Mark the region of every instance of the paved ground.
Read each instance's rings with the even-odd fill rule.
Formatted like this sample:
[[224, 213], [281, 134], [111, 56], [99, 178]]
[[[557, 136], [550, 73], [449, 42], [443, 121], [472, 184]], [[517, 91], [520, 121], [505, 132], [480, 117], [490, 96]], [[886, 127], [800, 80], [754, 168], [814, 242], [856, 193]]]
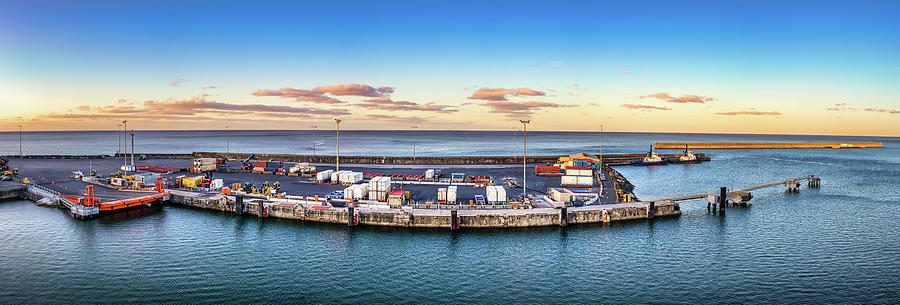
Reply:
[[[93, 167], [102, 177], [117, 171], [123, 163], [123, 159], [98, 159], [94, 160], [82, 159], [22, 159], [12, 158], [9, 165], [20, 169], [20, 176], [30, 177], [65, 194], [81, 194], [86, 184], [78, 180], [69, 178], [72, 171], [83, 171], [86, 175]], [[491, 176], [497, 184], [502, 183], [504, 177], [512, 177], [518, 180], [522, 178], [522, 169], [521, 165], [373, 165], [348, 164], [340, 166], [342, 170], [350, 170], [368, 173], [395, 174], [422, 174], [428, 169], [441, 169], [445, 178], [452, 173], [464, 173], [468, 175]], [[258, 185], [265, 181], [272, 182], [277, 181], [281, 183], [281, 191], [292, 195], [313, 196], [318, 195], [322, 196], [335, 190], [341, 190], [345, 187], [338, 185], [311, 183], [309, 178], [246, 173], [214, 173], [212, 177], [223, 179], [226, 185], [237, 182]], [[528, 164], [526, 169], [529, 195], [541, 196], [551, 187], [557, 187], [560, 181], [560, 177], [542, 177], [534, 175], [534, 164]], [[437, 201], [437, 188], [446, 186], [426, 185], [407, 185], [402, 188], [411, 192], [414, 200], [420, 202]], [[151, 159], [134, 161], [136, 165], [149, 165], [184, 168], [190, 166], [190, 159]], [[94, 194], [104, 200], [109, 200], [135, 196], [139, 194], [97, 187]], [[474, 198], [476, 194], [485, 194], [485, 189], [468, 186], [458, 186], [458, 199], [467, 201]], [[522, 188], [507, 188], [507, 196], [511, 199], [521, 195]], [[614, 192], [608, 191], [602, 202], [615, 202]], [[334, 169], [334, 164], [314, 164], [320, 170]], [[164, 175], [173, 178], [179, 175], [194, 176], [198, 174], [184, 172]], [[228, 167], [237, 169], [240, 165], [240, 161], [230, 161]], [[607, 178], [605, 187], [612, 188]], [[595, 191], [599, 191], [599, 186], [595, 186]]]

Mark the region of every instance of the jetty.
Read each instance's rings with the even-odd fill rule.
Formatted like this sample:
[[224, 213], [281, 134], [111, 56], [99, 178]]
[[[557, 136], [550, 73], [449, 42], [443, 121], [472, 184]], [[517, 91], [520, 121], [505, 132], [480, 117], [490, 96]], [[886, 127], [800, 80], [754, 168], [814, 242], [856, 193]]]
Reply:
[[753, 198], [750, 191], [777, 186], [784, 186], [788, 192], [798, 192], [802, 181], [806, 181], [809, 188], [819, 188], [822, 179], [813, 175], [810, 175], [805, 177], [784, 179], [767, 182], [730, 190], [723, 186], [717, 190], [685, 194], [674, 195], [647, 199], [647, 201], [669, 201], [673, 202], [700, 199], [706, 199], [709, 208], [714, 209], [718, 208], [723, 209], [730, 203], [734, 205], [746, 205]]
[[885, 147], [882, 143], [878, 142], [856, 143], [839, 143], [835, 142], [829, 143], [756, 143], [752, 142], [744, 143], [720, 143], [716, 142], [702, 143], [678, 142], [656, 142], [654, 146], [658, 149], [749, 149], [787, 149], [810, 148], [876, 148]]

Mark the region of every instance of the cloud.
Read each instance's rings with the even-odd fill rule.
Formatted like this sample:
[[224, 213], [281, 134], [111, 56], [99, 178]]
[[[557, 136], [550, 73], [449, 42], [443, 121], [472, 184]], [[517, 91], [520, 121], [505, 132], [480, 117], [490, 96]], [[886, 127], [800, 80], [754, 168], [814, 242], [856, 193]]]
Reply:
[[630, 68], [624, 67], [619, 67], [618, 70], [624, 73], [628, 73], [632, 70]]
[[431, 117], [424, 118], [420, 117], [402, 117], [393, 115], [377, 114], [371, 114], [360, 117], [366, 120], [387, 121], [398, 123], [424, 123], [428, 121]]
[[215, 89], [220, 88], [216, 86], [206, 86], [201, 88], [202, 90]]
[[490, 101], [508, 101], [507, 96], [545, 96], [545, 92], [526, 88], [509, 89], [501, 88], [480, 88], [467, 98], [469, 99], [483, 100]]
[[293, 98], [297, 101], [318, 103], [323, 104], [338, 104], [344, 102], [334, 98], [326, 96], [321, 92], [310, 90], [296, 89], [288, 87], [286, 87], [276, 90], [262, 89], [252, 93], [252, 95], [260, 97], [263, 96], [274, 96], [286, 98]]
[[666, 102], [675, 103], [703, 103], [717, 100], [714, 98], [695, 95], [683, 95], [679, 97], [672, 96], [667, 93], [661, 93], [663, 92], [653, 94], [641, 96], [638, 98], [643, 99], [650, 98], [654, 98], [662, 100]]
[[659, 110], [672, 110], [672, 108], [667, 107], [650, 105], [636, 104], [624, 104], [619, 106], [622, 107], [629, 109], [646, 111]]
[[491, 108], [490, 113], [502, 113], [509, 117], [527, 117], [533, 114], [537, 110], [548, 108], [574, 107], [577, 105], [567, 105], [549, 102], [530, 101], [526, 102], [513, 102], [500, 100], [502, 101], [489, 101], [480, 105]]
[[175, 82], [170, 83], [170, 86], [173, 87], [180, 86], [182, 83], [188, 81], [182, 78], [179, 78], [174, 81]]
[[78, 106], [76, 109], [80, 111], [88, 111], [92, 108], [91, 107], [86, 105], [81, 105], [83, 106]]
[[826, 110], [833, 111], [837, 111], [850, 110], [854, 111], [858, 109], [851, 107], [845, 102], [841, 103], [838, 103], [831, 107], [826, 108]]
[[336, 96], [352, 96], [375, 97], [384, 97], [388, 94], [394, 91], [394, 87], [383, 86], [377, 88], [362, 84], [339, 84], [337, 85], [320, 86], [309, 90], [286, 87], [277, 90], [265, 89], [257, 90], [251, 94], [255, 96], [276, 96], [286, 98], [292, 98], [297, 101], [327, 104], [338, 104], [344, 102], [325, 94]]
[[727, 115], [731, 116], [738, 115], [753, 115], [757, 116], [770, 115], [782, 115], [782, 113], [773, 111], [768, 112], [764, 111], [733, 111], [731, 112], [720, 112], [715, 114], [720, 115]]
[[362, 103], [355, 104], [357, 106], [368, 109], [394, 111], [426, 111], [444, 113], [449, 113], [459, 111], [454, 106], [448, 105], [442, 105], [431, 102], [422, 104], [408, 101], [394, 101], [387, 97], [376, 97], [378, 98], [369, 99]]
[[866, 108], [862, 111], [875, 112], [888, 113], [892, 114], [896, 114], [900, 113], [900, 110], [886, 109], [870, 108]]

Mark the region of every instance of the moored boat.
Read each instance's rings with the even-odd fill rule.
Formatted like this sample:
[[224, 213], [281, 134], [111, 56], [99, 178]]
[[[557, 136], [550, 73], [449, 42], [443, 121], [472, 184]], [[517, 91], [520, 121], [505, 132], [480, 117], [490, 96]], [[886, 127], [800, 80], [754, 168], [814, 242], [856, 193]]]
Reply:
[[634, 165], [644, 166], [653, 165], [665, 165], [666, 161], [658, 155], [658, 153], [654, 150], [651, 144], [650, 149], [646, 157], [641, 160], [637, 161], [632, 161], [631, 164]]
[[670, 163], [694, 163], [699, 162], [699, 158], [695, 155], [694, 155], [693, 151], [687, 148], [687, 146], [686, 145], [684, 153], [680, 156], [676, 158], [672, 158], [668, 159], [669, 164]]

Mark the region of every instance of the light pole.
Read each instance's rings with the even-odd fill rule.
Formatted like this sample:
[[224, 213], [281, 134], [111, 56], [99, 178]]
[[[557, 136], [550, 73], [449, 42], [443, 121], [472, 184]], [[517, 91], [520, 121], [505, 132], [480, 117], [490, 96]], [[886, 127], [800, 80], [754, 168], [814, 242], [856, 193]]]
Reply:
[[415, 126], [413, 126], [411, 127], [412, 131], [413, 149], [413, 156], [415, 161], [416, 159], [416, 152], [415, 143], [416, 145], [415, 138], [415, 130], [419, 127]]
[[23, 156], [22, 147], [22, 134], [23, 120], [21, 116], [19, 117], [17, 117], [17, 118], [19, 122], [18, 126], [19, 140], [19, 156], [21, 157]]
[[339, 125], [341, 121], [340, 119], [334, 119], [336, 123], [336, 170], [334, 171], [339, 171]]
[[527, 124], [530, 123], [530, 120], [519, 120], [523, 125], [523, 201], [523, 205], [527, 198], [527, 185], [526, 164], [527, 160], [526, 151], [527, 129]]
[[[127, 139], [124, 139], [123, 145], [123, 163], [124, 161], [123, 167], [123, 171], [127, 176]], [[123, 138], [127, 137], [127, 120], [123, 120], [122, 122], [124, 125], [124, 129], [122, 130], [126, 133], [124, 135], [123, 133]]]
[[599, 158], [600, 168], [600, 174], [602, 178], [605, 178], [603, 166], [603, 159], [602, 142], [602, 138], [603, 126], [601, 123], [600, 128], [600, 154]]
[[118, 155], [121, 151], [122, 141], [121, 136], [122, 135], [118, 132], [121, 131], [122, 124], [117, 124], [117, 132], [115, 133], [117, 137], [117, 150], [116, 155]]
[[314, 128], [313, 129], [313, 143], [314, 157], [316, 154], [317, 142], [316, 135], [316, 131], [317, 127], [318, 126], [314, 125], [310, 127]]
[[131, 142], [132, 146], [131, 151], [131, 166], [134, 167], [134, 137], [135, 133], [132, 129], [130, 133], [131, 137]]

